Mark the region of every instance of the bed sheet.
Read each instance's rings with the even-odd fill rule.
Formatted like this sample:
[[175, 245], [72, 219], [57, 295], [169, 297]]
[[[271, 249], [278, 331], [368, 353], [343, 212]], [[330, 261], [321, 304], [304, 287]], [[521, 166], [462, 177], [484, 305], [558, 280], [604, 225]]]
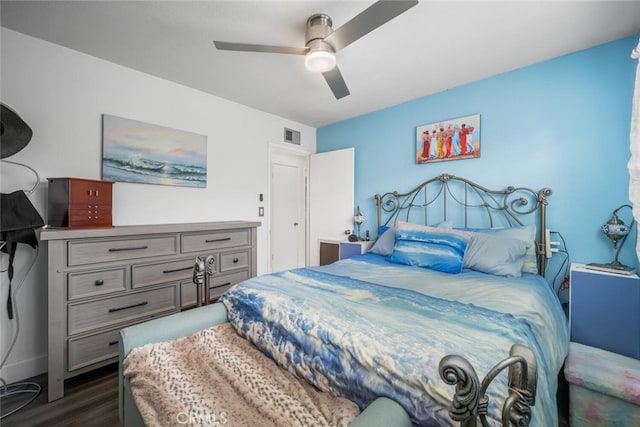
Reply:
[[[439, 378], [438, 362], [446, 354], [459, 354], [468, 359], [482, 378], [493, 365], [507, 356], [512, 343], [528, 345], [535, 352], [539, 369], [537, 402], [533, 409], [532, 426], [557, 425], [557, 410], [555, 400], [557, 374], [567, 352], [568, 334], [564, 314], [544, 279], [534, 275], [526, 275], [517, 279], [507, 279], [469, 271], [453, 275], [426, 269], [387, 263], [383, 257], [369, 254], [317, 268], [293, 270], [254, 278], [235, 286], [221, 298], [227, 307], [230, 321], [239, 332], [284, 367], [306, 379], [317, 387], [354, 401], [362, 408], [379, 396], [389, 397], [402, 405], [417, 425], [452, 425], [445, 407], [454, 389]], [[496, 420], [507, 390], [506, 372], [497, 377], [490, 389], [492, 400], [490, 415]]]

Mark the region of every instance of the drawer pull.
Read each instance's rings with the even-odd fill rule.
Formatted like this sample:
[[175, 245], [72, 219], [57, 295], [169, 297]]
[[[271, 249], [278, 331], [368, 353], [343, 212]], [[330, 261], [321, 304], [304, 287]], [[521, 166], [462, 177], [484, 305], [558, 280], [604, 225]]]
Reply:
[[108, 251], [111, 252], [125, 251], [134, 250], [139, 250], [148, 249], [148, 246], [146, 245], [144, 246], [131, 247], [117, 248], [109, 248]]
[[[231, 285], [231, 282], [227, 282], [216, 286], [215, 287], [222, 287]], [[214, 287], [210, 288], [213, 289]]]
[[218, 242], [227, 241], [231, 240], [231, 237], [225, 237], [227, 238], [211, 239], [205, 240], [205, 243], [209, 243]]
[[148, 301], [144, 301], [144, 302], [123, 307], [115, 308], [111, 308], [108, 310], [110, 313], [119, 311], [127, 309], [132, 308], [143, 306], [148, 304]]
[[233, 263], [238, 263], [239, 261], [240, 260], [236, 257], [234, 258], [233, 259]]
[[188, 267], [181, 268], [168, 270], [163, 270], [163, 274], [167, 274], [177, 272], [191, 270], [193, 269], [193, 265]]
[[103, 279], [99, 279], [97, 280], [96, 280], [94, 284], [96, 285], [94, 286], [102, 286], [104, 284], [104, 280]]
[[107, 344], [110, 346], [116, 345], [120, 342], [118, 340], [114, 340], [112, 341], [111, 341]]

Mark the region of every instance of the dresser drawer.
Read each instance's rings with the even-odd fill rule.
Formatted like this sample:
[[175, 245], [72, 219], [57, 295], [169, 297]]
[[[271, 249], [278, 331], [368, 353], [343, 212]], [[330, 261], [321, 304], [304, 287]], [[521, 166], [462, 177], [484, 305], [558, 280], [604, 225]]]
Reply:
[[82, 241], [70, 241], [68, 244], [68, 263], [70, 266], [112, 261], [120, 261], [147, 257], [176, 254], [178, 250], [177, 241], [177, 235], [173, 234], [164, 236], [110, 240]]
[[180, 286], [181, 298], [181, 306], [182, 308], [190, 306], [196, 305], [196, 295], [197, 297], [196, 285], [191, 281], [183, 281]]
[[69, 216], [69, 224], [72, 224], [79, 228], [83, 226], [101, 226], [110, 227], [112, 224], [112, 219], [111, 206], [106, 207], [85, 207], [77, 209], [70, 209], [68, 214]]
[[119, 323], [133, 320], [164, 312], [177, 311], [178, 305], [177, 285], [175, 285], [120, 296], [83, 303], [68, 304], [68, 336], [102, 327], [107, 327]]
[[113, 358], [117, 357], [119, 346], [119, 329], [112, 330], [85, 337], [73, 339], [69, 339], [68, 346], [68, 370], [71, 371], [96, 363]]
[[211, 283], [210, 290], [212, 298], [216, 298], [223, 294], [224, 292], [232, 286], [249, 278], [249, 270], [245, 271], [241, 271], [229, 274], [217, 276], [211, 278]]
[[186, 253], [191, 252], [205, 252], [213, 249], [217, 249], [241, 246], [249, 245], [250, 241], [249, 229], [241, 229], [242, 230], [208, 232], [190, 233], [185, 233], [181, 235], [182, 252]]
[[68, 299], [72, 300], [80, 298], [122, 291], [126, 290], [127, 282], [127, 267], [120, 267], [118, 268], [86, 272], [76, 272], [68, 274]]
[[240, 252], [227, 253], [220, 255], [220, 271], [223, 272], [236, 269], [243, 268], [247, 268], [249, 265], [249, 251], [238, 251]]
[[[210, 297], [213, 299], [217, 298], [223, 294], [227, 289], [236, 284], [249, 278], [249, 271], [241, 271], [233, 273], [221, 275], [212, 277], [210, 283]], [[197, 304], [196, 303], [196, 285], [191, 281], [185, 281], [181, 283], [181, 306], [185, 307]]]
[[132, 288], [141, 287], [166, 282], [179, 280], [192, 277], [195, 260], [195, 258], [191, 258], [174, 261], [135, 265], [132, 268]]

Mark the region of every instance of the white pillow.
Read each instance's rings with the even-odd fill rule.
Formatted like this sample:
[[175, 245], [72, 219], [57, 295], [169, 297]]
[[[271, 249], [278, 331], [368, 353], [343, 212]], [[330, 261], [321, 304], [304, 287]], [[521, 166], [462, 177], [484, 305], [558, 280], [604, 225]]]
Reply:
[[536, 252], [536, 229], [535, 225], [528, 225], [526, 226], [497, 229], [492, 229], [474, 230], [480, 232], [521, 240], [529, 244], [529, 246], [525, 254], [522, 272], [537, 274], [538, 272]]
[[530, 244], [522, 240], [512, 238], [500, 235], [485, 233], [473, 233], [470, 239], [464, 258], [463, 267], [490, 274], [508, 277], [520, 277], [521, 275], [526, 254]]

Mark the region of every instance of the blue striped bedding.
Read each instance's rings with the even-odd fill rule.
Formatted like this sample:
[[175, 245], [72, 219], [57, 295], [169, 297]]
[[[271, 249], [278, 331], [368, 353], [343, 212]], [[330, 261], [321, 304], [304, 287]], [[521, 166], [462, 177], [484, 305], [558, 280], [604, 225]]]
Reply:
[[[469, 359], [481, 378], [499, 361], [508, 356], [511, 345], [517, 343], [529, 346], [534, 352], [538, 361], [538, 390], [531, 426], [557, 425], [556, 378], [567, 352], [568, 338], [566, 319], [557, 300], [543, 278], [527, 273], [520, 278], [505, 278], [467, 270], [454, 275], [423, 268], [394, 264], [377, 255], [367, 254], [322, 267], [292, 270], [253, 278], [237, 285], [225, 293], [221, 299], [229, 311], [229, 319], [238, 332], [283, 366], [321, 389], [352, 400], [363, 409], [378, 396], [386, 396], [400, 403], [418, 425], [453, 425], [444, 406], [453, 395], [453, 387], [447, 385], [439, 378], [438, 363], [446, 354], [459, 354]], [[499, 420], [499, 407], [506, 396], [506, 373], [502, 373], [488, 390], [492, 396], [491, 417]]]

